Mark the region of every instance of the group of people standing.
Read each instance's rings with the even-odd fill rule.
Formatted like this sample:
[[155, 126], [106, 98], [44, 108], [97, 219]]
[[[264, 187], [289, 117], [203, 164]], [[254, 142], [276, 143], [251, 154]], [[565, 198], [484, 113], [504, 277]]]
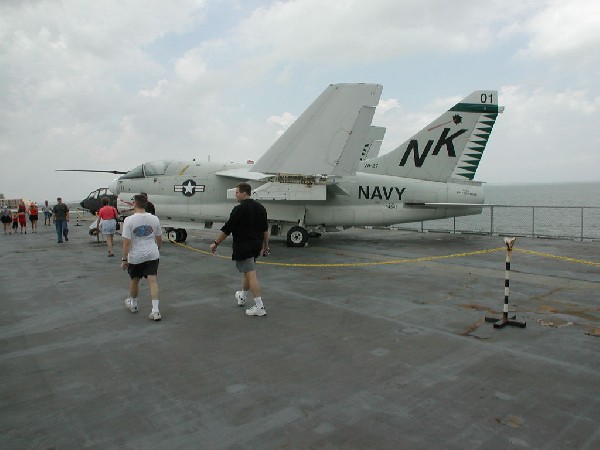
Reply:
[[[31, 225], [31, 233], [37, 233], [37, 224], [39, 216], [39, 210], [37, 206], [34, 202], [30, 203], [29, 207], [25, 206], [25, 201], [21, 200], [18, 205], [16, 211], [12, 211], [7, 205], [4, 205], [0, 214], [0, 218], [3, 225], [4, 234], [17, 234], [20, 227], [20, 234], [27, 234], [27, 215]], [[44, 225], [51, 225], [51, 218], [53, 213], [46, 200], [42, 210], [44, 217]]]
[[[248, 316], [265, 316], [266, 312], [262, 299], [256, 272], [256, 258], [261, 255], [266, 257], [269, 253], [269, 238], [266, 208], [251, 198], [251, 186], [246, 183], [239, 183], [236, 187], [235, 195], [239, 204], [232, 210], [229, 219], [223, 226], [220, 233], [210, 246], [210, 250], [214, 253], [218, 247], [229, 235], [233, 235], [232, 256], [238, 270], [242, 275], [242, 289], [235, 292], [234, 297], [238, 306], [244, 307], [251, 294], [255, 304], [245, 311]], [[152, 309], [149, 316], [151, 320], [157, 321], [162, 319], [159, 307], [159, 289], [157, 276], [162, 240], [161, 226], [153, 205], [146, 194], [134, 195], [134, 213], [124, 220], [122, 228], [122, 249], [121, 268], [127, 271], [130, 278], [129, 295], [125, 300], [125, 306], [133, 313], [138, 311], [137, 299], [139, 291], [139, 284], [142, 278], [147, 278], [149, 284], [152, 303]], [[21, 233], [27, 233], [26, 216], [28, 212], [33, 234], [37, 233], [38, 207], [32, 202], [28, 209], [21, 200], [15, 213], [5, 205], [0, 214], [5, 234], [12, 234], [11, 225], [15, 233], [20, 225]], [[109, 258], [114, 256], [114, 243], [113, 238], [118, 228], [118, 210], [109, 204], [109, 199], [105, 197], [101, 201], [103, 206], [98, 212], [96, 227], [106, 238]], [[68, 240], [69, 207], [58, 196], [56, 205], [50, 208], [47, 199], [42, 209], [44, 216], [44, 225], [50, 226], [51, 220], [55, 223], [58, 244]]]

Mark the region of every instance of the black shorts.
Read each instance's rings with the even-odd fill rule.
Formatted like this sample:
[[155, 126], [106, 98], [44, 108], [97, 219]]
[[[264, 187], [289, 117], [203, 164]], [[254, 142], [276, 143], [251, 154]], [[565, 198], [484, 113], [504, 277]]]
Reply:
[[1, 222], [4, 223], [10, 223], [12, 222], [12, 218], [8, 216], [1, 216]]
[[159, 263], [159, 259], [143, 262], [139, 264], [129, 264], [127, 271], [131, 279], [138, 278], [147, 278], [148, 275], [157, 275], [157, 272]]

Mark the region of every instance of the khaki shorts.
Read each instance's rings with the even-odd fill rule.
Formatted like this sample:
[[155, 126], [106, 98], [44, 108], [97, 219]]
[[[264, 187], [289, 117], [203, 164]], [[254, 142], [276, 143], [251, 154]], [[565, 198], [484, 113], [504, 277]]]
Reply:
[[251, 257], [253, 258], [248, 258], [244, 260], [239, 260], [238, 262], [236, 259], [236, 266], [239, 272], [243, 273], [247, 273], [256, 270], [256, 262], [255, 258]]

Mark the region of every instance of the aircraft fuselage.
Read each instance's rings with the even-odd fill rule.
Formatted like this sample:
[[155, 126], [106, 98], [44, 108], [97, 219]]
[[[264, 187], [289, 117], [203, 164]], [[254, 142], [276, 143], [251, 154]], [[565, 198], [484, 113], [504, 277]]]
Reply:
[[[426, 203], [456, 203], [483, 204], [483, 190], [479, 183], [461, 181], [445, 183], [358, 172], [354, 176], [334, 177], [327, 181], [327, 201], [258, 200], [267, 208], [270, 221], [302, 225], [306, 227], [339, 227], [387, 225], [481, 213], [481, 208], [453, 207], [449, 205], [431, 206]], [[172, 162], [178, 167], [169, 167], [176, 173], [118, 180], [115, 187], [121, 200], [130, 201], [133, 195], [145, 191], [155, 206], [157, 214], [163, 223], [176, 222], [181, 227], [183, 222], [189, 228], [209, 222], [225, 222], [236, 202], [227, 198], [227, 190], [235, 188], [238, 183], [247, 179], [221, 176], [215, 173], [229, 169], [250, 169], [248, 165], [233, 164], [199, 163], [187, 164]], [[261, 186], [263, 182], [249, 181], [253, 188]]]

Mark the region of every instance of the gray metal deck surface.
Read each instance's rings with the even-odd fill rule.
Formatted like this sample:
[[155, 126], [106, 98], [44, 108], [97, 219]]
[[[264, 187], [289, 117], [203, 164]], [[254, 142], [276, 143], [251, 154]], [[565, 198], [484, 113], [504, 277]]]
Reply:
[[[139, 313], [131, 314], [124, 306], [129, 277], [119, 269], [120, 243], [116, 258], [108, 258], [105, 245], [88, 236], [86, 225], [72, 228], [70, 242], [57, 245], [53, 228], [40, 226], [39, 234], [1, 236], [0, 277], [3, 309], [0, 318], [0, 448], [116, 448], [359, 449], [370, 448], [449, 449], [505, 448], [600, 449], [600, 243], [517, 238], [512, 258], [510, 309], [528, 327], [495, 329], [483, 317], [502, 314], [506, 251], [474, 253], [503, 246], [502, 237], [474, 236], [359, 229], [321, 236], [304, 249], [285, 248], [281, 239], [273, 238], [268, 262], [299, 265], [260, 265], [258, 271], [268, 316], [248, 318], [233, 300], [241, 280], [232, 261], [166, 242], [163, 248], [159, 272], [162, 322], [148, 321], [150, 307], [148, 285], [142, 281]], [[206, 251], [217, 231], [189, 232], [188, 246]], [[397, 263], [342, 267], [327, 263], [378, 263], [393, 261]], [[221, 256], [230, 254], [230, 239], [219, 248]], [[561, 259], [522, 252], [521, 249], [551, 254]], [[469, 253], [439, 260], [426, 258]]]

